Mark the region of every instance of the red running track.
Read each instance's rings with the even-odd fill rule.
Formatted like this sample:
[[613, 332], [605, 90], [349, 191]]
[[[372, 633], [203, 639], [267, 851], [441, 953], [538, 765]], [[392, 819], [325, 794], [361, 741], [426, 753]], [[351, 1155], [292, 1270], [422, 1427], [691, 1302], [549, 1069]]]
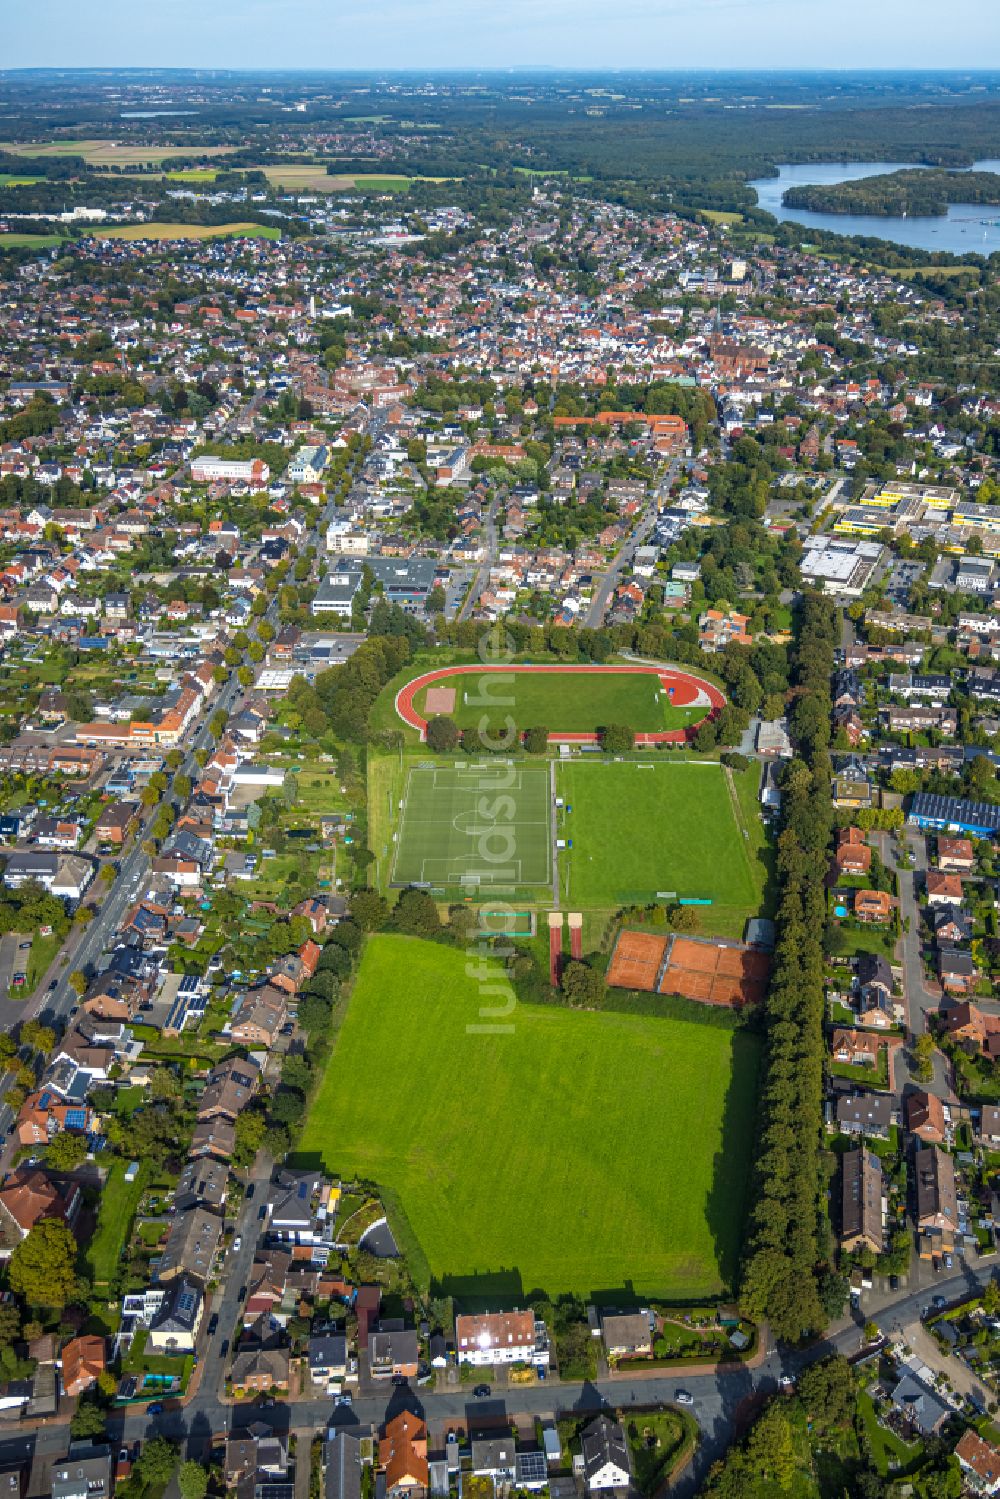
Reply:
[[[425, 738], [428, 721], [415, 710], [414, 700], [417, 693], [427, 686], [456, 675], [492, 672], [591, 673], [643, 674], [657, 677], [665, 689], [674, 688], [672, 701], [675, 706], [686, 706], [697, 702], [700, 696], [707, 698], [707, 710], [703, 719], [684, 728], [636, 734], [636, 746], [650, 746], [685, 743], [692, 740], [701, 722], [715, 717], [725, 704], [724, 694], [712, 683], [691, 672], [648, 665], [553, 665], [533, 664], [487, 665], [475, 663], [445, 667], [426, 673], [406, 684], [396, 695], [395, 704], [397, 713], [406, 724], [419, 732], [421, 739]], [[579, 732], [556, 732], [549, 735], [549, 743], [597, 743], [597, 733]]]

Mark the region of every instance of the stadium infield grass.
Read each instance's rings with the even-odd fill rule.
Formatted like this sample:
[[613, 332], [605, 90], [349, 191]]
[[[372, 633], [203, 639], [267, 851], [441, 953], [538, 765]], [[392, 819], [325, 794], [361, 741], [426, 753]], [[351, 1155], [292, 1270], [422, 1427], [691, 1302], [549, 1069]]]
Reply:
[[[604, 672], [581, 672], [542, 673], [514, 672], [506, 683], [462, 674], [432, 684], [433, 688], [454, 687], [456, 696], [452, 719], [461, 728], [478, 726], [485, 715], [493, 733], [503, 730], [509, 716], [520, 730], [539, 725], [560, 733], [592, 732], [610, 724], [626, 724], [638, 733], [680, 728], [702, 721], [708, 710], [704, 707], [675, 707], [660, 693], [657, 680], [653, 675]], [[416, 694], [414, 708], [428, 719], [426, 708], [427, 687]]]
[[571, 761], [557, 765], [557, 791], [566, 804], [559, 814], [558, 835], [574, 845], [559, 852], [561, 884], [567, 907], [611, 907], [652, 901], [659, 892], [712, 900], [714, 907], [705, 909], [704, 930], [713, 930], [712, 908], [751, 915], [760, 908], [766, 872], [760, 853], [759, 819], [750, 823], [742, 795], [733, 798], [723, 768], [716, 762], [667, 761], [651, 756], [621, 762]]
[[469, 972], [465, 952], [411, 938], [379, 934], [369, 939], [334, 1051], [304, 1127], [297, 1159], [322, 1162], [332, 1173], [378, 1182], [418, 1280], [468, 1300], [570, 1292], [586, 1296], [632, 1286], [635, 1294], [685, 1299], [722, 1295], [733, 1283], [742, 1239], [760, 1043], [752, 1033], [648, 1014], [584, 1013], [555, 1006], [518, 1004], [508, 1019], [509, 1033], [478, 1033], [481, 1007], [501, 1003]]

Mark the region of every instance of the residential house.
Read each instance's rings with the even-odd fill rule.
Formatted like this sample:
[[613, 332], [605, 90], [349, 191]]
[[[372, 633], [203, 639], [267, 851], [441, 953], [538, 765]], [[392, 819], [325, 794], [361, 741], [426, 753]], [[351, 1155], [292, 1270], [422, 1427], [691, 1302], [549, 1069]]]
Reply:
[[628, 1489], [631, 1481], [630, 1457], [626, 1437], [621, 1425], [602, 1414], [587, 1426], [582, 1433], [581, 1445], [584, 1483], [589, 1492], [611, 1489]]
[[287, 1017], [287, 995], [280, 989], [268, 983], [257, 989], [247, 991], [231, 1029], [231, 1037], [237, 1044], [270, 1048], [274, 1043]]
[[927, 1144], [945, 1144], [947, 1131], [943, 1103], [938, 1097], [923, 1090], [919, 1090], [908, 1095], [905, 1100], [906, 1129]]
[[58, 1186], [43, 1169], [35, 1167], [19, 1167], [9, 1175], [0, 1192], [0, 1258], [8, 1257], [17, 1243], [28, 1235], [35, 1224], [45, 1219], [56, 1218], [72, 1228], [80, 1211], [82, 1200], [80, 1188], [74, 1181]]
[[973, 1004], [968, 1000], [959, 1000], [942, 1007], [939, 1013], [946, 1031], [951, 1037], [976, 1051], [994, 1052], [1000, 1050], [1000, 1015], [985, 1015], [977, 1004]]
[[633, 1313], [606, 1312], [601, 1315], [601, 1331], [608, 1358], [624, 1358], [647, 1357], [652, 1355], [653, 1343], [648, 1310]]
[[342, 1381], [347, 1375], [348, 1367], [347, 1338], [342, 1332], [312, 1335], [307, 1342], [307, 1355], [310, 1377], [315, 1385], [327, 1388], [332, 1384]]
[[834, 1062], [853, 1066], [878, 1067], [879, 1053], [884, 1043], [880, 1038], [861, 1031], [848, 1029], [834, 1029], [831, 1040], [831, 1055]]
[[113, 801], [106, 804], [96, 822], [94, 830], [99, 844], [117, 847], [123, 846], [130, 832], [138, 823], [140, 808], [138, 803], [129, 801]]
[[229, 1176], [228, 1168], [225, 1163], [208, 1158], [189, 1160], [181, 1174], [174, 1192], [173, 1204], [176, 1211], [183, 1213], [195, 1207], [201, 1207], [218, 1214], [224, 1212]]
[[838, 875], [868, 876], [871, 864], [872, 850], [867, 844], [865, 833], [859, 828], [851, 826], [838, 831], [834, 860]]
[[429, 1474], [427, 1460], [427, 1429], [423, 1419], [404, 1409], [386, 1423], [379, 1435], [379, 1461], [384, 1473], [386, 1499], [394, 1499], [404, 1494], [416, 1499], [428, 1490]]
[[147, 1349], [168, 1354], [193, 1353], [204, 1307], [203, 1291], [183, 1274], [170, 1282], [162, 1305], [151, 1321], [147, 1341]]
[[975, 1134], [976, 1142], [987, 1149], [996, 1150], [1000, 1143], [1000, 1107], [991, 1105], [983, 1105], [980, 1110], [979, 1124]]
[[418, 1374], [418, 1337], [416, 1331], [405, 1328], [400, 1319], [381, 1320], [377, 1329], [370, 1333], [368, 1349], [370, 1373], [373, 1379], [383, 1379], [403, 1377], [412, 1378]]
[[544, 1364], [548, 1362], [548, 1351], [544, 1325], [537, 1321], [532, 1311], [515, 1311], [506, 1313], [461, 1315], [456, 1318], [456, 1349], [458, 1362], [486, 1367], [501, 1363], [525, 1363]]
[[962, 838], [952, 838], [940, 836], [937, 841], [938, 866], [942, 871], [959, 874], [969, 874], [973, 872], [975, 864], [974, 849], [971, 840]]
[[841, 1133], [881, 1139], [888, 1139], [893, 1119], [893, 1103], [889, 1095], [857, 1092], [839, 1095], [836, 1100], [835, 1114], [836, 1124]]
[[841, 1159], [841, 1246], [850, 1253], [859, 1248], [867, 1248], [878, 1255], [884, 1246], [883, 1215], [883, 1177], [880, 1159], [873, 1153], [861, 1147], [843, 1152]]
[[855, 975], [858, 993], [857, 1006], [859, 1019], [862, 1024], [885, 1029], [893, 1023], [894, 1015], [892, 998], [893, 984], [892, 970], [886, 958], [880, 954], [860, 953], [856, 962]]
[[854, 892], [853, 913], [856, 919], [867, 924], [888, 924], [892, 919], [896, 900], [885, 891], [865, 889]]
[[914, 1158], [914, 1172], [916, 1187], [916, 1219], [918, 1230], [941, 1241], [943, 1249], [951, 1247], [958, 1223], [958, 1214], [954, 1156], [934, 1146], [929, 1146], [916, 1151]]
[[210, 1279], [213, 1265], [222, 1236], [222, 1220], [215, 1214], [201, 1207], [195, 1207], [174, 1218], [157, 1266], [157, 1277], [161, 1284], [180, 1277], [192, 1278], [203, 1285]]
[[892, 1392], [892, 1402], [914, 1431], [926, 1437], [936, 1435], [953, 1414], [951, 1406], [926, 1384], [915, 1367], [904, 1366], [902, 1376]]
[[322, 1458], [323, 1482], [323, 1499], [361, 1499], [362, 1487], [362, 1439], [360, 1435], [342, 1426], [332, 1430], [331, 1439], [324, 1444]]
[[112, 1448], [86, 1441], [70, 1441], [67, 1458], [54, 1461], [50, 1474], [48, 1490], [51, 1499], [110, 1499], [112, 1491]]
[[1000, 1489], [1000, 1447], [982, 1436], [971, 1426], [962, 1435], [953, 1452], [958, 1459], [965, 1483], [978, 1494], [996, 1495]]
[[96, 1335], [83, 1335], [71, 1340], [64, 1345], [61, 1355], [61, 1373], [63, 1390], [67, 1396], [75, 1397], [92, 1388], [106, 1368], [106, 1352], [104, 1338]]
[[510, 1435], [492, 1438], [473, 1438], [471, 1445], [471, 1467], [474, 1475], [491, 1479], [496, 1491], [503, 1492], [515, 1484], [517, 1468], [515, 1438]]
[[968, 994], [974, 990], [979, 975], [970, 952], [947, 945], [941, 945], [938, 950], [938, 971], [943, 988], [950, 994]]
[[960, 906], [963, 900], [963, 885], [960, 875], [930, 869], [926, 875], [926, 891], [929, 905], [949, 904]]
[[259, 1085], [260, 1069], [257, 1063], [250, 1059], [231, 1057], [215, 1066], [210, 1073], [204, 1089], [198, 1102], [198, 1121], [225, 1119], [234, 1124], [245, 1106], [251, 1101]]
[[287, 1390], [289, 1374], [289, 1356], [287, 1348], [258, 1348], [238, 1352], [231, 1366], [231, 1383], [237, 1394], [266, 1392], [272, 1390]]

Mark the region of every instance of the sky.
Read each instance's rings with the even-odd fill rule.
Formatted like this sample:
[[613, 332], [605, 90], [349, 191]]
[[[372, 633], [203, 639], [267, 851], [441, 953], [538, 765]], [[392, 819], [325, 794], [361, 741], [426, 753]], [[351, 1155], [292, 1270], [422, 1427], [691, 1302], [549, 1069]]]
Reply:
[[126, 66], [369, 69], [548, 66], [564, 68], [640, 67], [645, 68], [1000, 68], [1000, 2], [993, 0], [907, 0], [327, 0], [325, 0], [0, 0], [0, 68]]

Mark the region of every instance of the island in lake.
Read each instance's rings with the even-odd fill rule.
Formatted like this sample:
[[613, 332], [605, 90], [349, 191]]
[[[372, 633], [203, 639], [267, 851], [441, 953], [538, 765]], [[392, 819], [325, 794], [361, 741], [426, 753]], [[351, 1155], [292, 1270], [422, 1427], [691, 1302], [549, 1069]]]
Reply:
[[958, 171], [931, 168], [904, 170], [831, 184], [797, 184], [784, 191], [781, 202], [788, 207], [841, 215], [912, 216], [946, 216], [949, 204], [964, 203], [994, 206], [1000, 205], [1000, 174], [982, 171]]

